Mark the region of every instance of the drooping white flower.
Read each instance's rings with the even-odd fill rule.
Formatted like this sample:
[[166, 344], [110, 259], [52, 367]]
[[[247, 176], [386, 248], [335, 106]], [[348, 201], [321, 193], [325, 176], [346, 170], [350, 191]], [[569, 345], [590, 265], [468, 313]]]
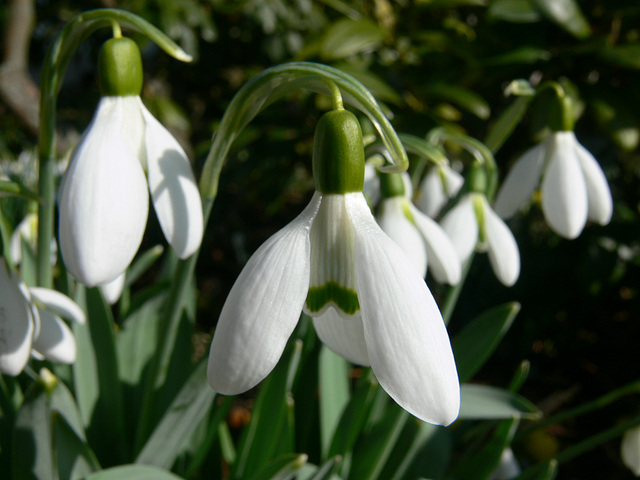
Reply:
[[416, 205], [420, 211], [432, 218], [436, 217], [451, 198], [455, 197], [464, 183], [464, 178], [447, 164], [443, 164], [434, 167], [425, 175], [421, 182], [417, 192]]
[[[405, 188], [391, 193], [389, 188], [383, 188], [383, 198], [379, 206], [377, 220], [383, 231], [398, 244], [410, 259], [421, 276], [425, 278], [428, 266], [436, 281], [453, 285], [457, 284], [461, 277], [461, 263], [451, 241], [440, 225], [417, 209], [409, 199], [411, 194], [409, 181], [409, 189], [407, 184], [408, 175], [401, 175], [406, 181], [401, 185]], [[380, 182], [391, 182], [391, 174], [383, 174]]]
[[482, 251], [487, 251], [492, 269], [499, 280], [506, 286], [512, 286], [516, 281], [520, 272], [520, 260], [518, 247], [512, 233], [499, 216], [493, 211], [484, 194], [471, 192], [464, 195], [460, 200], [442, 219], [441, 225], [453, 243], [461, 262], [465, 262], [476, 248]]
[[60, 363], [73, 363], [76, 358], [76, 343], [72, 331], [60, 317], [61, 316], [80, 323], [85, 323], [85, 314], [70, 298], [54, 290], [37, 287], [28, 288], [25, 284], [12, 277], [4, 259], [0, 257], [0, 371], [9, 375], [16, 376], [23, 370], [31, 356]]
[[[185, 258], [193, 254], [200, 244], [203, 232], [203, 216], [200, 196], [188, 158], [174, 137], [150, 114], [138, 95], [143, 81], [113, 85], [114, 80], [108, 73], [101, 73], [103, 92], [108, 92], [101, 99], [92, 121], [72, 155], [60, 187], [60, 239], [63, 258], [67, 267], [77, 279], [91, 287], [110, 282], [124, 272], [139, 248], [147, 220], [149, 190], [162, 231], [179, 258]], [[130, 62], [120, 67], [118, 56], [109, 63], [103, 60], [103, 51], [108, 59], [110, 50], [104, 50], [111, 41], [122, 43], [139, 57], [139, 51], [132, 40], [121, 38], [109, 40], [101, 52], [101, 63], [120, 68], [128, 66]], [[129, 74], [127, 70], [113, 77], [119, 82]], [[118, 93], [120, 87], [126, 93]]]
[[621, 455], [624, 465], [630, 469], [636, 477], [640, 477], [640, 426], [636, 426], [625, 431], [622, 437], [621, 446]]
[[[317, 190], [308, 206], [297, 218], [274, 235], [254, 253], [236, 281], [224, 305], [212, 341], [208, 366], [208, 379], [214, 390], [224, 394], [236, 394], [250, 389], [266, 377], [276, 364], [303, 311], [312, 317], [317, 334], [329, 348], [353, 362], [371, 366], [381, 385], [394, 400], [413, 415], [431, 423], [449, 424], [457, 417], [460, 403], [459, 383], [447, 331], [438, 308], [423, 279], [402, 251], [377, 225], [362, 193], [364, 152], [353, 160], [354, 148], [346, 149], [351, 153], [323, 164], [328, 152], [341, 151], [344, 147], [333, 136], [339, 136], [350, 145], [362, 136], [356, 118], [343, 109], [322, 116], [318, 126], [314, 148], [314, 174]], [[357, 168], [342, 165], [348, 161], [361, 166]], [[333, 141], [333, 148], [322, 146]], [[329, 135], [326, 130], [336, 127]]]
[[558, 131], [550, 134], [540, 143], [526, 151], [515, 163], [505, 179], [496, 197], [495, 210], [503, 218], [509, 218], [527, 203], [540, 183], [541, 176], [542, 208], [546, 221], [555, 232], [568, 239], [576, 238], [582, 231], [588, 219], [604, 226], [610, 221], [613, 208], [612, 197], [605, 175], [594, 156], [578, 142], [573, 131]]
[[113, 280], [99, 286], [101, 292], [104, 298], [108, 304], [113, 305], [119, 300], [123, 290], [125, 283], [126, 275], [124, 272]]

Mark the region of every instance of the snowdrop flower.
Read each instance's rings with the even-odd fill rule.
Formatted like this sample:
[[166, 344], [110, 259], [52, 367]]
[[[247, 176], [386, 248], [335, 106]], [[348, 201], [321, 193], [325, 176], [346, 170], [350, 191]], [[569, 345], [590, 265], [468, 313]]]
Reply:
[[70, 299], [57, 291], [38, 287], [29, 288], [23, 283], [19, 283], [10, 273], [4, 258], [0, 258], [0, 371], [6, 375], [16, 376], [25, 368], [30, 356], [55, 362], [70, 364], [76, 360], [76, 343], [72, 331], [60, 317], [60, 315], [80, 323], [86, 322], [84, 312]]
[[640, 426], [637, 426], [630, 429], [626, 430], [622, 437], [621, 446], [621, 456], [624, 464], [633, 472], [636, 477], [640, 477]]
[[407, 174], [380, 174], [382, 199], [377, 217], [378, 223], [384, 232], [397, 243], [411, 260], [423, 279], [426, 275], [428, 265], [433, 276], [439, 282], [454, 285], [459, 282], [461, 275], [461, 264], [451, 241], [440, 225], [417, 209], [410, 200], [411, 196], [411, 184]]
[[236, 394], [252, 388], [268, 375], [277, 363], [302, 311], [311, 316], [318, 336], [331, 349], [354, 363], [371, 366], [380, 384], [395, 401], [418, 418], [432, 423], [449, 424], [457, 417], [460, 403], [459, 383], [447, 331], [438, 308], [424, 281], [401, 250], [376, 224], [363, 194], [364, 156], [360, 127], [354, 115], [339, 108], [324, 115], [319, 121], [315, 136], [313, 166], [316, 191], [310, 203], [298, 217], [263, 244], [250, 259], [234, 285], [224, 305], [212, 342], [208, 366], [208, 381], [215, 390], [224, 394]]
[[441, 164], [431, 168], [422, 180], [418, 189], [418, 195], [416, 199], [416, 205], [418, 209], [430, 217], [434, 219], [451, 198], [455, 197], [464, 183], [464, 178], [447, 164]]
[[520, 465], [515, 457], [511, 448], [508, 447], [503, 450], [498, 464], [487, 480], [509, 480], [518, 477], [521, 473]]
[[[489, 204], [485, 195], [472, 187], [472, 191], [464, 195], [460, 200], [443, 218], [441, 222], [442, 227], [452, 241], [462, 264], [465, 262], [476, 248], [482, 251], [487, 251], [492, 268], [498, 279], [506, 286], [512, 286], [517, 280], [520, 270], [520, 260], [518, 247], [512, 233], [503, 221], [493, 210]], [[478, 170], [476, 170], [471, 172], [472, 177]]]
[[113, 280], [104, 284], [100, 285], [99, 288], [106, 302], [110, 305], [114, 304], [120, 299], [125, 283], [125, 279], [126, 275], [124, 272]]
[[527, 203], [540, 183], [541, 176], [542, 208], [546, 221], [555, 232], [568, 239], [576, 238], [582, 231], [588, 219], [605, 226], [611, 220], [613, 206], [611, 193], [605, 175], [594, 156], [578, 142], [573, 131], [556, 131], [547, 136], [542, 142], [526, 151], [515, 163], [505, 179], [496, 197], [495, 206], [496, 212], [503, 218], [508, 219]]
[[200, 244], [203, 232], [203, 217], [200, 196], [189, 161], [177, 141], [146, 109], [139, 96], [142, 85], [142, 69], [139, 49], [131, 39], [115, 38], [106, 42], [101, 51], [99, 75], [103, 95], [93, 119], [73, 153], [61, 183], [59, 198], [60, 210], [59, 234], [63, 258], [68, 269], [79, 280], [90, 287], [112, 281], [126, 269], [140, 246], [148, 215], [149, 190], [162, 231], [179, 258], [186, 258], [195, 252]]

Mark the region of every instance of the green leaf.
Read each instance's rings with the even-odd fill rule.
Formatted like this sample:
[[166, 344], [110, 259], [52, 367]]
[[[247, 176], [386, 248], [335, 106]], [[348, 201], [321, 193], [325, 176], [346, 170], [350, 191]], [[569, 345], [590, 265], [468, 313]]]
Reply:
[[546, 17], [577, 38], [583, 39], [591, 35], [591, 28], [589, 24], [581, 11], [578, 3], [574, 0], [530, 0]]
[[395, 446], [406, 423], [410, 419], [410, 414], [396, 404], [390, 404], [381, 421], [374, 425], [361, 439], [354, 450], [351, 470], [349, 478], [355, 480], [373, 480], [381, 478], [381, 474], [385, 465]]
[[354, 20], [346, 18], [342, 18], [331, 25], [327, 30], [323, 39], [320, 52], [322, 57], [329, 60], [339, 59], [360, 53], [372, 50], [382, 42], [384, 38], [384, 30], [371, 20], [365, 19]]
[[19, 480], [57, 480], [54, 470], [52, 444], [51, 420], [48, 395], [44, 385], [41, 381], [37, 381], [27, 390], [23, 404], [17, 414], [13, 432], [12, 451], [13, 451], [12, 466], [13, 479]]
[[74, 479], [82, 477], [100, 469], [100, 466], [93, 452], [87, 443], [83, 439], [79, 437], [74, 429], [65, 419], [62, 415], [53, 414], [53, 442], [54, 454], [56, 459], [57, 471], [60, 479]]
[[487, 419], [499, 419], [515, 417], [533, 419], [539, 418], [540, 413], [536, 406], [526, 399], [516, 393], [494, 387], [484, 385], [468, 384], [461, 385], [461, 400], [460, 419], [468, 420]]
[[472, 113], [481, 119], [487, 119], [490, 114], [490, 109], [489, 105], [484, 99], [474, 92], [465, 88], [460, 86], [441, 83], [434, 83], [426, 86], [423, 90], [424, 94], [442, 100], [451, 102]]
[[597, 50], [600, 57], [609, 62], [622, 67], [636, 69], [640, 69], [640, 43], [629, 43], [631, 44], [618, 45], [608, 48]]
[[[393, 480], [401, 480], [407, 478], [412, 478], [415, 476], [409, 474], [410, 469], [418, 457], [422, 456], [426, 447], [434, 438], [440, 427], [420, 421], [411, 418], [407, 423], [402, 433], [395, 446], [392, 454], [382, 474], [381, 478]], [[449, 454], [442, 454], [436, 459], [432, 459], [432, 463], [446, 464], [450, 455], [450, 451]]]
[[353, 64], [347, 63], [339, 63], [336, 67], [351, 75], [363, 84], [378, 99], [382, 101], [391, 103], [398, 106], [403, 105], [403, 100], [399, 93], [379, 76], [368, 70], [354, 66]]
[[506, 65], [510, 66], [516, 64], [533, 64], [540, 61], [548, 61], [551, 57], [551, 53], [549, 50], [532, 46], [523, 46], [498, 55], [481, 59], [479, 63], [485, 67], [492, 66], [499, 66]]
[[349, 402], [343, 412], [334, 434], [328, 453], [329, 458], [338, 455], [343, 456], [350, 452], [366, 424], [376, 393], [379, 389], [379, 385], [373, 376], [370, 369], [359, 380], [351, 397]]
[[498, 464], [505, 448], [509, 447], [517, 429], [519, 422], [516, 417], [499, 423], [489, 438], [480, 440], [481, 447], [477, 450], [467, 451], [457, 460], [455, 466], [449, 474], [450, 478], [454, 478], [458, 480], [484, 480], [494, 471]]
[[290, 453], [275, 458], [270, 462], [264, 466], [249, 479], [251, 480], [288, 480], [293, 478], [296, 474], [307, 462], [307, 454], [302, 454]]
[[143, 465], [123, 465], [96, 472], [86, 476], [83, 480], [170, 480], [181, 480], [181, 478], [165, 470], [160, 469], [156, 467]]
[[208, 414], [213, 406], [213, 401], [216, 394], [210, 387], [206, 379], [206, 361], [202, 361], [198, 366], [173, 402], [164, 416], [153, 432], [136, 459], [136, 463], [153, 465], [169, 469], [181, 452], [186, 440], [190, 437]]
[[243, 432], [238, 449], [236, 462], [233, 468], [232, 478], [247, 478], [254, 474], [266, 463], [276, 455], [283, 453], [279, 444], [293, 445], [292, 432], [290, 419], [292, 399], [288, 388], [299, 363], [302, 344], [299, 340], [290, 343], [277, 366], [262, 384], [257, 397], [250, 422]]
[[326, 461], [323, 465], [319, 467], [315, 465], [307, 464], [302, 467], [298, 473], [296, 480], [341, 480], [338, 476], [333, 473], [339, 457], [335, 457]]
[[488, 19], [502, 20], [514, 23], [531, 23], [538, 22], [541, 18], [540, 12], [534, 8], [530, 0], [493, 0], [489, 5], [487, 12]]
[[346, 360], [333, 352], [323, 345], [320, 352], [319, 366], [320, 429], [322, 450], [323, 454], [322, 458], [327, 458], [327, 453], [329, 449], [342, 413], [349, 400], [348, 369], [348, 364]]
[[514, 302], [496, 307], [484, 313], [464, 327], [452, 340], [452, 346], [461, 383], [469, 380], [482, 366], [491, 355], [511, 325], [520, 309], [520, 305]]
[[490, 129], [488, 134], [484, 142], [491, 152], [495, 155], [520, 122], [526, 111], [533, 97], [527, 96], [523, 96], [516, 99], [507, 107], [493, 124]]
[[88, 440], [103, 465], [119, 464], [124, 460], [128, 442], [124, 432], [124, 423], [121, 385], [119, 379], [114, 334], [114, 323], [111, 311], [97, 288], [85, 290], [79, 287], [77, 301], [81, 306], [86, 304], [87, 322], [83, 325], [74, 324], [73, 328], [77, 343], [77, 359], [73, 366], [75, 394], [87, 433]]

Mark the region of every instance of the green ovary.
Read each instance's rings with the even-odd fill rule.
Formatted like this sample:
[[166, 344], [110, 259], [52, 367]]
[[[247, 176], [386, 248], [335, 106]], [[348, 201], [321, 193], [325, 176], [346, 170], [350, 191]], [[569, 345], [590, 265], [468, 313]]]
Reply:
[[310, 287], [306, 301], [306, 308], [311, 313], [315, 313], [320, 311], [328, 304], [332, 303], [345, 313], [349, 315], [355, 314], [360, 308], [357, 293], [354, 291], [344, 287], [333, 281], [329, 281], [320, 287]]

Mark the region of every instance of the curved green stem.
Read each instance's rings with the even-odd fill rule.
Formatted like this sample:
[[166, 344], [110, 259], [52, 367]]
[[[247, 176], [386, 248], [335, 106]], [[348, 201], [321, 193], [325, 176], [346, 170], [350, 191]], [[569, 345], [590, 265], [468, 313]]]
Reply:
[[55, 181], [56, 139], [56, 113], [57, 97], [68, 65], [72, 56], [80, 44], [99, 28], [108, 27], [113, 28], [114, 23], [124, 25], [146, 35], [170, 55], [179, 60], [191, 62], [191, 57], [159, 30], [143, 19], [127, 11], [114, 9], [99, 9], [80, 14], [68, 22], [49, 49], [43, 65], [41, 83], [39, 141], [39, 193], [41, 200], [38, 211], [38, 245], [37, 250], [38, 284], [47, 288], [52, 285], [52, 274], [50, 262], [50, 241], [54, 234]]
[[265, 108], [277, 100], [297, 89], [302, 88], [322, 93], [331, 93], [327, 81], [332, 82], [338, 88], [346, 102], [354, 106], [367, 115], [376, 127], [396, 164], [382, 168], [394, 172], [401, 172], [407, 169], [408, 163], [407, 155], [397, 134], [372, 95], [361, 83], [351, 76], [333, 67], [309, 62], [292, 62], [272, 67], [263, 71], [248, 82], [237, 92], [223, 117], [204, 165], [200, 183], [201, 194], [206, 198], [214, 198], [217, 192], [219, 178], [223, 164], [235, 139], [252, 119]]

